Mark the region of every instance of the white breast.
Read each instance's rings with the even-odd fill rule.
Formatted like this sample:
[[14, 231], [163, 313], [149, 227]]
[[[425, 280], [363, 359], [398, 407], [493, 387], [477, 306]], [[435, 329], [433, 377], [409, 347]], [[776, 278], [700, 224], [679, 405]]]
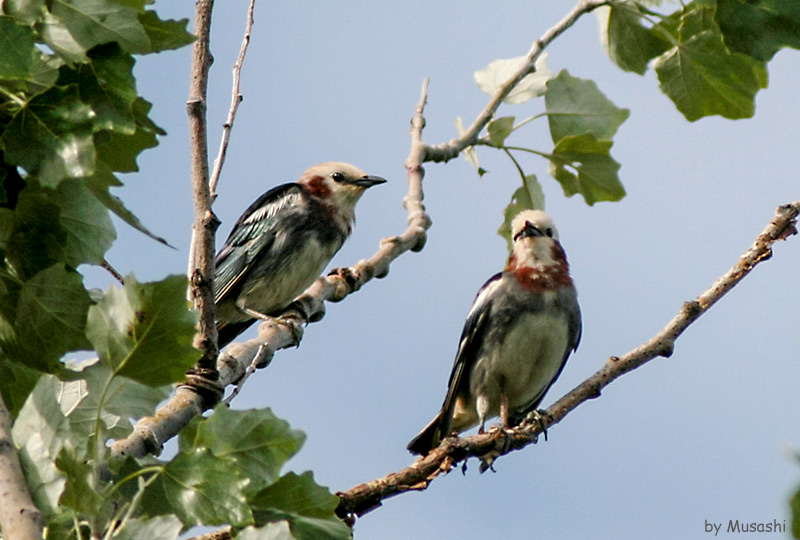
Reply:
[[511, 412], [522, 410], [541, 397], [560, 370], [568, 345], [568, 324], [565, 317], [550, 315], [544, 312], [536, 314], [524, 314], [508, 332], [500, 346], [477, 359], [470, 383], [470, 393], [474, 396], [485, 396], [489, 404], [489, 416], [499, 415], [500, 392], [505, 392], [509, 399], [509, 407]]

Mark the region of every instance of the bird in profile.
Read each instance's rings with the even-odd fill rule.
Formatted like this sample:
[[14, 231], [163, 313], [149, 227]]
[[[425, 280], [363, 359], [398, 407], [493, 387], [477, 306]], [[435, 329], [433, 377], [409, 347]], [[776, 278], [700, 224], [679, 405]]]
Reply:
[[407, 446], [410, 453], [426, 455], [451, 433], [460, 433], [478, 424], [479, 432], [483, 434], [487, 418], [500, 416], [503, 427], [515, 426], [534, 413], [547, 391], [560, 374], [571, 352], [577, 349], [581, 333], [581, 318], [576, 291], [569, 273], [568, 263], [551, 218], [540, 210], [524, 210], [512, 220], [513, 249], [504, 270], [489, 279], [479, 291], [468, 314], [449, 381], [447, 394], [440, 412]]
[[386, 182], [383, 178], [369, 175], [353, 165], [337, 162], [327, 162], [308, 168], [296, 182], [280, 185], [261, 195], [240, 217], [216, 257], [215, 298], [219, 348], [224, 347], [256, 321], [265, 317], [277, 315], [291, 304], [318, 277], [349, 235], [355, 220], [355, 205], [367, 188]]

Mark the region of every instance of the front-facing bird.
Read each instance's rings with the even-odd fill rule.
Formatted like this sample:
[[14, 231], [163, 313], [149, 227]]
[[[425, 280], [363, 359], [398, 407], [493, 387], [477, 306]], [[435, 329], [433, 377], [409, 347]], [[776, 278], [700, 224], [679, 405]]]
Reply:
[[296, 182], [278, 186], [261, 195], [241, 216], [216, 257], [215, 298], [219, 347], [223, 348], [258, 319], [279, 314], [318, 277], [349, 235], [355, 220], [355, 205], [367, 188], [386, 182], [383, 178], [369, 175], [348, 163], [328, 162], [311, 167]]
[[453, 433], [460, 433], [478, 424], [482, 433], [487, 419], [499, 415], [505, 428], [516, 425], [536, 409], [547, 391], [560, 374], [571, 352], [577, 348], [581, 332], [581, 316], [565, 253], [558, 240], [558, 234], [549, 216], [539, 210], [525, 210], [512, 221], [513, 249], [504, 271], [490, 278], [479, 291], [467, 317], [448, 385], [448, 391], [441, 410], [425, 429], [407, 445], [412, 453], [425, 455], [445, 437]]

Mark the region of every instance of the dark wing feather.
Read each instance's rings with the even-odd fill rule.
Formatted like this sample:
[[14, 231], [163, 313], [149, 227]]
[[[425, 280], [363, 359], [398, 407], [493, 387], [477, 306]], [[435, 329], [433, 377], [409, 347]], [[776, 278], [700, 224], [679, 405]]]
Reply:
[[305, 191], [299, 184], [290, 183], [273, 188], [262, 195], [253, 203], [247, 209], [235, 224], [228, 238], [216, 258], [215, 291], [215, 299], [217, 303], [239, 284], [258, 255], [269, 248], [274, 241], [276, 224], [281, 221], [281, 215], [297, 204], [301, 203], [305, 196]]
[[478, 352], [482, 345], [488, 321], [491, 317], [492, 305], [496, 290], [495, 285], [502, 277], [502, 273], [498, 273], [490, 278], [481, 288], [476, 296], [465, 323], [460, 340], [458, 350], [448, 384], [448, 391], [443, 404], [440, 419], [440, 435], [445, 437], [449, 434], [456, 398], [463, 390], [463, 386], [469, 384], [468, 377]]

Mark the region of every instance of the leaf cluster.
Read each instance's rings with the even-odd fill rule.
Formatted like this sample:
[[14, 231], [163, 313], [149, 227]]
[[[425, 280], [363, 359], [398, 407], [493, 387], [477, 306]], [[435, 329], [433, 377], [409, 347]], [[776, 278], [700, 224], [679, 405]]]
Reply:
[[315, 483], [311, 474], [280, 473], [284, 463], [300, 449], [305, 437], [267, 410], [232, 411], [221, 405], [208, 418], [197, 418], [181, 432], [177, 454], [168, 462], [152, 458], [110, 462], [106, 439], [124, 437], [133, 429], [128, 418], [152, 413], [155, 405], [169, 393], [169, 386], [157, 386], [164, 374], [156, 375], [146, 358], [130, 350], [121, 356], [128, 360], [126, 375], [107, 358], [72, 366], [70, 380], [49, 375], [42, 376], [20, 411], [12, 430], [35, 502], [48, 522], [46, 539], [115, 538], [174, 540], [187, 528], [197, 525], [232, 525], [238, 538], [270, 538], [276, 529], [286, 530], [282, 538], [302, 540], [343, 540], [350, 537], [349, 528], [334, 515], [339, 498]]
[[[107, 441], [129, 435], [133, 419], [151, 415], [172, 384], [181, 381], [201, 354], [192, 345], [197, 317], [186, 301], [186, 278], [174, 275], [156, 283], [140, 283], [130, 275], [122, 286], [102, 291], [86, 290], [79, 266], [100, 264], [116, 236], [109, 213], [156, 239], [110, 190], [121, 184], [116, 174], [138, 171], [137, 156], [165, 133], [149, 118], [151, 104], [138, 94], [133, 73], [134, 56], [159, 52], [192, 43], [194, 37], [186, 31], [187, 21], [161, 20], [145, 0], [7, 0], [0, 4], [0, 394], [14, 418], [13, 436], [35, 502], [44, 514], [47, 538], [126, 538], [173, 539], [190, 526], [229, 524], [246, 531], [241, 536], [260, 539], [283, 527], [287, 538], [349, 538], [349, 529], [333, 515], [338, 499], [314, 482], [310, 474], [279, 474], [284, 462], [300, 449], [304, 437], [267, 411], [233, 412], [221, 407], [210, 418], [198, 419], [181, 435], [179, 450], [172, 460], [111, 461]], [[62, 361], [65, 353], [94, 349], [98, 358], [81, 364]]]
[[[750, 118], [755, 112], [755, 95], [767, 85], [767, 62], [783, 47], [800, 48], [800, 5], [793, 0], [695, 0], [670, 13], [658, 13], [646, 2], [614, 1], [597, 10], [601, 25], [601, 37], [609, 56], [621, 69], [641, 75], [652, 65], [657, 75], [660, 89], [689, 121], [715, 115], [731, 119]], [[523, 181], [505, 212], [505, 222], [498, 232], [507, 238], [510, 221], [522, 208], [542, 208], [544, 203], [536, 176], [524, 172], [514, 153], [523, 152], [539, 155], [548, 161], [548, 173], [557, 180], [568, 197], [579, 193], [590, 206], [599, 201], [615, 201], [624, 197], [625, 191], [618, 177], [619, 164], [610, 155], [614, 134], [629, 114], [627, 110], [618, 108], [590, 81], [576, 78], [563, 71], [557, 76], [547, 70], [543, 53], [515, 89], [504, 98], [504, 103], [517, 105], [544, 96], [544, 112], [519, 121], [513, 116], [496, 117], [487, 125], [486, 134], [477, 143], [502, 149], [512, 160]], [[482, 91], [494, 95], [507, 85], [510, 78], [529, 61], [524, 57], [496, 61], [474, 75]], [[554, 148], [550, 150], [539, 150], [507, 144], [510, 135], [533, 120], [547, 117]], [[474, 147], [469, 147], [462, 153], [483, 175], [486, 171], [480, 167]]]
[[138, 153], [157, 144], [157, 136], [165, 133], [149, 118], [150, 104], [138, 95], [133, 74], [134, 54], [148, 54], [183, 46], [194, 39], [185, 29], [187, 21], [162, 21], [144, 0], [6, 0], [0, 7], [0, 346], [2, 393], [13, 410], [17, 410], [40, 372], [59, 373], [63, 368], [60, 358], [69, 351], [93, 348], [86, 319], [96, 299], [84, 286], [77, 268], [82, 264], [100, 265], [116, 234], [109, 215], [111, 211], [136, 228], [151, 234], [109, 189], [121, 185], [115, 174], [136, 171]]

